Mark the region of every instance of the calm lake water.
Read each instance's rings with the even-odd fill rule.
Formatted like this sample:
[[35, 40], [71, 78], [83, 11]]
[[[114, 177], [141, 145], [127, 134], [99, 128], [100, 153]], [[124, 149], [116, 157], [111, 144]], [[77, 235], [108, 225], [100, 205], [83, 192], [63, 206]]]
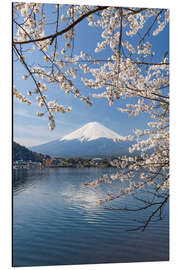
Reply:
[[[116, 192], [118, 191], [119, 183], [108, 185], [103, 184], [96, 188], [88, 187], [83, 187], [82, 184], [94, 179], [103, 174], [113, 172], [114, 169], [84, 168], [80, 169], [68, 168], [58, 168], [54, 169], [34, 169], [30, 170], [22, 169], [14, 170], [13, 175], [13, 266], [34, 266], [101, 263], [111, 263], [149, 261], [161, 261], [169, 259], [169, 235], [168, 212], [168, 206], [166, 207], [164, 220], [150, 224], [144, 232], [136, 231], [127, 231], [127, 229], [135, 228], [139, 225], [135, 219], [142, 221], [145, 217], [143, 212], [112, 211], [106, 210], [101, 206], [97, 206], [96, 202], [104, 197], [109, 190]], [[137, 202], [130, 198], [122, 198], [110, 205], [118, 207], [119, 203], [128, 203], [134, 207], [136, 206]]]

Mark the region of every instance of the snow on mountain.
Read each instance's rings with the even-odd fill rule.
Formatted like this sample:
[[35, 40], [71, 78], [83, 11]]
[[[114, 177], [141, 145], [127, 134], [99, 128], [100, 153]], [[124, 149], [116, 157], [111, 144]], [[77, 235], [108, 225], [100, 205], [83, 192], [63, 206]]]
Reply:
[[90, 122], [82, 127], [67, 135], [62, 138], [37, 146], [32, 147], [29, 149], [43, 154], [47, 154], [51, 156], [62, 157], [99, 157], [125, 154], [128, 153], [128, 149], [130, 145], [130, 143], [126, 141], [123, 141], [123, 137], [99, 123], [97, 122]]
[[86, 141], [90, 141], [95, 140], [100, 138], [104, 138], [111, 139], [114, 141], [115, 141], [118, 139], [124, 139], [120, 135], [112, 131], [101, 124], [97, 122], [90, 122], [82, 127], [67, 135], [60, 139], [60, 141], [64, 141], [64, 140], [68, 141], [73, 140], [80, 140], [81, 142]]

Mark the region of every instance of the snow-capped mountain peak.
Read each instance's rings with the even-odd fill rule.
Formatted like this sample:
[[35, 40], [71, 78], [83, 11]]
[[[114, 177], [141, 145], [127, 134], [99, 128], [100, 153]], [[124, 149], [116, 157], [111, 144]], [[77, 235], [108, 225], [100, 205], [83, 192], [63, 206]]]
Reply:
[[97, 122], [90, 122], [80, 128], [69, 134], [57, 140], [37, 146], [31, 148], [32, 151], [35, 151], [43, 154], [47, 154], [53, 157], [63, 157], [67, 158], [72, 157], [101, 157], [126, 154], [128, 151], [129, 146], [130, 148], [130, 143], [124, 140], [120, 135], [109, 129]]
[[63, 141], [78, 140], [82, 142], [85, 141], [90, 141], [95, 140], [100, 138], [104, 138], [111, 139], [114, 141], [124, 139], [120, 135], [107, 128], [101, 124], [97, 122], [89, 122], [89, 123], [69, 134], [60, 139], [59, 141]]

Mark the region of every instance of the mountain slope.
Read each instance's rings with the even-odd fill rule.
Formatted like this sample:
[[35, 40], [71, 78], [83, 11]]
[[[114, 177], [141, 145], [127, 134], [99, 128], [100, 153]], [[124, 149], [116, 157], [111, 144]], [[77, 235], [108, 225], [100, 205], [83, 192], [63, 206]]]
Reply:
[[45, 158], [50, 158], [49, 156], [45, 155], [30, 151], [29, 149], [15, 142], [13, 142], [13, 161], [22, 160], [27, 161], [31, 160], [32, 161], [41, 161]]
[[[123, 137], [109, 129], [105, 127], [99, 123], [95, 122], [91, 122], [58, 140], [53, 141], [48, 143], [37, 146], [31, 147], [31, 150], [39, 152], [53, 156], [66, 157], [97, 157], [117, 155], [126, 154], [131, 143], [123, 141]], [[115, 142], [119, 140], [119, 142]]]

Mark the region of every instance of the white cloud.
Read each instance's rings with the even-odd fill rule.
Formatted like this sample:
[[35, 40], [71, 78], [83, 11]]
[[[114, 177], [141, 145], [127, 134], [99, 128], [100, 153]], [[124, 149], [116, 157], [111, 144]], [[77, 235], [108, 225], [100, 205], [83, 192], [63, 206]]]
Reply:
[[25, 146], [32, 146], [41, 144], [45, 143], [49, 141], [55, 140], [63, 136], [65, 134], [61, 134], [61, 132], [55, 131], [57, 130], [51, 131], [49, 130], [47, 125], [37, 125], [39, 126], [33, 125], [27, 125], [15, 124], [14, 127], [14, 141], [16, 141], [20, 143]]
[[16, 108], [14, 111], [14, 116], [16, 116], [16, 115], [30, 118], [34, 118], [35, 116], [31, 111], [31, 113], [28, 111], [24, 109], [20, 108]]
[[42, 140], [34, 139], [30, 137], [29, 138], [27, 137], [25, 138], [16, 138], [13, 140], [23, 146], [28, 147], [41, 144], [43, 143]]

